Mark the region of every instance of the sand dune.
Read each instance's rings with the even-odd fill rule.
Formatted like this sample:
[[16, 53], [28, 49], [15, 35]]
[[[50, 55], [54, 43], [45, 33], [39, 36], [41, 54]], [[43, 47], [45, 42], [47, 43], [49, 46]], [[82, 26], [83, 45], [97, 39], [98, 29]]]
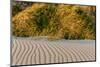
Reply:
[[71, 62], [86, 61], [94, 61], [95, 59], [95, 42], [94, 44], [88, 43], [83, 44], [75, 42], [72, 42], [72, 45], [71, 42], [57, 41], [41, 40], [28, 39], [22, 38], [23, 39], [19, 38], [13, 38], [12, 43], [13, 41], [12, 46], [12, 65], [23, 65], [38, 64], [43, 64], [54, 63]]

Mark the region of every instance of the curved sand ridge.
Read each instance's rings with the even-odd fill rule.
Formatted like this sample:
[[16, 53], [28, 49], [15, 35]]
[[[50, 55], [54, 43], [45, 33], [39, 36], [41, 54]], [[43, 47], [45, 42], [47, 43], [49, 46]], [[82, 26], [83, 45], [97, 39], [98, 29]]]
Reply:
[[12, 46], [12, 65], [23, 65], [38, 64], [44, 64], [53, 63], [72, 62], [87, 61], [95, 61], [95, 41], [92, 43], [88, 43], [92, 41], [93, 40], [91, 40], [83, 44], [82, 42], [84, 41], [85, 42], [83, 39], [83, 41], [79, 43], [80, 42], [76, 41], [71, 40], [73, 41], [64, 40], [60, 41], [60, 40], [51, 41], [47, 40], [37, 40], [30, 38], [13, 38], [12, 43], [13, 41]]

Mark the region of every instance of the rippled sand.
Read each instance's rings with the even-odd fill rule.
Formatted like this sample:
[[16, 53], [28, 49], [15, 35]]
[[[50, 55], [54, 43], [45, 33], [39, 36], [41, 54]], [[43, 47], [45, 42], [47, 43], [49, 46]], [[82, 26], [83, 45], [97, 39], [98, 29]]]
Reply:
[[12, 45], [12, 66], [17, 65], [23, 65], [38, 64], [44, 64], [53, 63], [72, 62], [87, 61], [95, 61], [95, 41], [93, 40], [54, 40], [40, 39], [24, 38], [13, 38], [12, 41], [13, 42]]

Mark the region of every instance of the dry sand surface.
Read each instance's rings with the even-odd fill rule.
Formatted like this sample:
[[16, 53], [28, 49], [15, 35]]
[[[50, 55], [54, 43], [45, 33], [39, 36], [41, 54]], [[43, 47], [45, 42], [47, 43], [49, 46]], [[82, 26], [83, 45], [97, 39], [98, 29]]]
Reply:
[[[41, 40], [37, 40], [30, 38], [13, 38], [12, 41], [12, 50], [11, 52], [12, 56], [11, 54], [12, 60], [12, 65], [23, 65], [38, 64], [44, 64], [53, 63], [72, 62], [87, 61], [95, 61], [95, 41], [91, 42], [91, 40], [85, 43], [84, 43], [85, 41], [80, 42], [76, 41], [72, 40], [74, 41], [60, 40], [56, 40], [52, 41], [46, 40], [39, 39]], [[89, 43], [90, 42], [92, 43]]]

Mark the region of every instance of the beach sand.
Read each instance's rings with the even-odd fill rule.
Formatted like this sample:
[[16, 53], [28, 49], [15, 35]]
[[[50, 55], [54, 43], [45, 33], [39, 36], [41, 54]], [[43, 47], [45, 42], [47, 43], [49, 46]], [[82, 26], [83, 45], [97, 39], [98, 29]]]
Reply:
[[77, 41], [74, 41], [70, 42], [72, 41], [62, 40], [63, 41], [57, 40], [53, 41], [45, 40], [38, 40], [27, 38], [26, 39], [24, 38], [20, 39], [22, 38], [13, 38], [12, 41], [12, 45], [11, 49], [12, 48], [11, 54], [12, 62], [11, 60], [12, 65], [11, 63], [12, 66], [17, 65], [28, 65], [35, 64], [33, 65], [38, 64], [47, 64], [58, 63], [62, 63], [67, 62], [65, 63], [73, 62], [88, 61], [93, 61], [97, 60], [95, 58], [95, 40], [94, 43], [89, 43], [91, 40], [83, 44], [82, 43]]

